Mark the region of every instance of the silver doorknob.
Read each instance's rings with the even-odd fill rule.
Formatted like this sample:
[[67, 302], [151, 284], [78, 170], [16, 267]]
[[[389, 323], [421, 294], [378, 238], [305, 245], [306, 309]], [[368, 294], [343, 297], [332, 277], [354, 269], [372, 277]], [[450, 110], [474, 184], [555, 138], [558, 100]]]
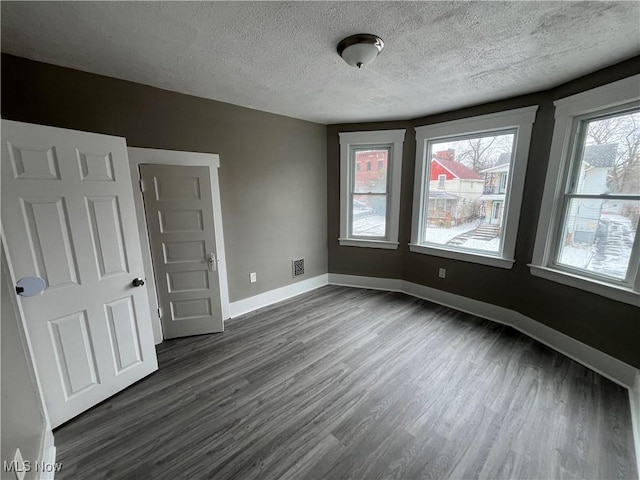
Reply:
[[132, 285], [134, 287], [136, 287], [143, 286], [145, 282], [144, 281], [142, 278], [137, 278], [133, 280]]

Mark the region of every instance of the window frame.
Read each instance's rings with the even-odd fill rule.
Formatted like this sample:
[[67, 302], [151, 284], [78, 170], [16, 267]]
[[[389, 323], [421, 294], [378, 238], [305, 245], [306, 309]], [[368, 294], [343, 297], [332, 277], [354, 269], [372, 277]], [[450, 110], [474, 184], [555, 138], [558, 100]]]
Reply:
[[532, 261], [529, 265], [532, 275], [577, 288], [609, 298], [634, 305], [640, 305], [640, 224], [637, 231], [628, 268], [631, 272], [633, 283], [611, 279], [562, 265], [557, 263], [559, 240], [562, 234], [567, 211], [566, 202], [576, 192], [570, 191], [570, 181], [575, 178], [578, 167], [575, 152], [577, 145], [580, 126], [587, 120], [609, 115], [635, 107], [640, 101], [640, 74], [567, 97], [555, 101], [555, 122], [543, 196], [536, 235]]
[[[353, 218], [353, 202], [355, 196], [386, 196], [385, 221], [385, 228], [386, 232], [384, 236], [377, 237], [375, 236], [353, 235], [353, 222], [349, 222], [347, 226], [347, 237], [354, 240], [377, 241], [386, 241], [389, 234], [387, 226], [389, 225], [390, 217], [389, 207], [390, 185], [390, 176], [386, 174], [385, 189], [383, 192], [356, 192], [355, 177], [358, 172], [357, 167], [355, 171], [353, 166], [357, 164], [356, 157], [359, 152], [376, 150], [378, 151], [387, 150], [387, 163], [393, 155], [393, 144], [377, 144], [375, 145], [351, 145], [349, 148], [349, 197], [347, 205], [349, 218]], [[366, 162], [369, 168], [372, 164], [372, 160]], [[367, 173], [372, 171], [367, 169]]]
[[[441, 123], [416, 127], [416, 149], [411, 242], [409, 246], [411, 252], [437, 256], [508, 269], [515, 263], [514, 253], [517, 234], [532, 130], [538, 108], [538, 105], [521, 108]], [[503, 227], [504, 233], [501, 251], [494, 254], [477, 250], [451, 248], [444, 245], [426, 244], [419, 243], [425, 202], [428, 195], [430, 164], [427, 160], [430, 144], [456, 137], [472, 137], [478, 135], [497, 133], [509, 130], [515, 131], [512, 160], [507, 181], [509, 194], [505, 199], [506, 209], [503, 214]]]
[[[340, 154], [340, 235], [338, 239], [340, 246], [365, 247], [371, 248], [398, 249], [398, 238], [401, 180], [403, 149], [406, 129], [391, 130], [350, 132], [339, 132]], [[390, 153], [387, 160], [387, 172], [386, 233], [385, 237], [373, 237], [353, 236], [351, 232], [352, 226], [352, 198], [354, 194], [355, 164], [355, 150], [364, 148], [378, 149], [390, 147]]]

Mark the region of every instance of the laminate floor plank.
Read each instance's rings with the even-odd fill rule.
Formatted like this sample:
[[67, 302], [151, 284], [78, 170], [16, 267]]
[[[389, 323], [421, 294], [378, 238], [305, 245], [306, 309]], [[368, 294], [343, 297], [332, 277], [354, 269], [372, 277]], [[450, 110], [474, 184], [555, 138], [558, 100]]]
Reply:
[[254, 480], [299, 479], [574, 478], [637, 479], [627, 390], [511, 328], [402, 294], [333, 286], [327, 286], [225, 323], [225, 333], [169, 340], [157, 347], [160, 370], [55, 430], [54, 435], [62, 470], [55, 479], [161, 479], [202, 478]]

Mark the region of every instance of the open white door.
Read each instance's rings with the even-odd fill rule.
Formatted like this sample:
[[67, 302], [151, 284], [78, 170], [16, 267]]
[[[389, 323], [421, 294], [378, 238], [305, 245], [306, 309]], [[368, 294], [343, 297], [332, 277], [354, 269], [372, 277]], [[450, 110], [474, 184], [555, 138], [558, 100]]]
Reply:
[[42, 295], [20, 298], [48, 413], [54, 428], [156, 370], [157, 366], [146, 287], [134, 287], [134, 279], [144, 277], [125, 140], [121, 138], [2, 120], [2, 226], [15, 280], [34, 275], [45, 279], [47, 287]]
[[140, 165], [140, 174], [143, 186], [144, 204], [164, 337], [169, 338], [219, 332], [223, 331], [218, 260], [212, 193], [209, 166], [153, 165]]

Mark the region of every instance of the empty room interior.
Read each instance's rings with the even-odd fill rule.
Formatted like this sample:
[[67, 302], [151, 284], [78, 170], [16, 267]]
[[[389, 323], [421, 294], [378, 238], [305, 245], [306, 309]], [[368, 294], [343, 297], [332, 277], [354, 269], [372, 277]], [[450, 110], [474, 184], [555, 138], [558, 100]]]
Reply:
[[640, 450], [640, 2], [549, 1], [355, 2], [30, 2], [1, 1], [1, 290], [1, 479], [444, 479], [638, 479]]

